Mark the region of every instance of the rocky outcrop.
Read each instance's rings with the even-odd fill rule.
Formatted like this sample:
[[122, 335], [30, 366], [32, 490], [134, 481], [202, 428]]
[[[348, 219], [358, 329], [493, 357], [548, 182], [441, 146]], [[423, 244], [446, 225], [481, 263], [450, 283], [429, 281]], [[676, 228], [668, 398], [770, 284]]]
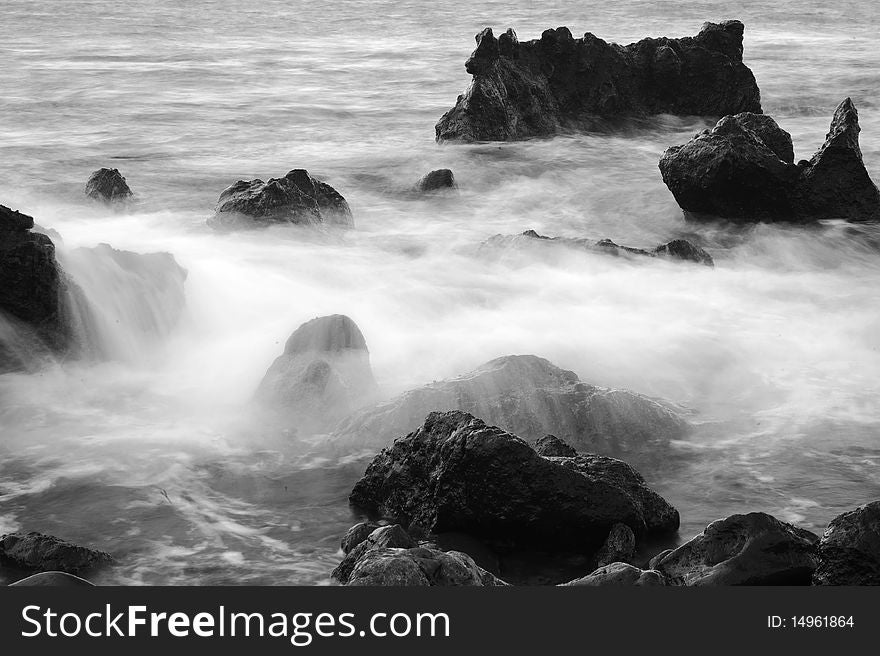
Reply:
[[437, 141], [479, 141], [514, 140], [553, 134], [565, 129], [594, 129], [607, 121], [661, 114], [720, 116], [748, 111], [760, 114], [760, 93], [751, 70], [743, 63], [743, 23], [728, 20], [720, 24], [706, 23], [695, 37], [671, 38], [648, 38], [626, 46], [606, 42], [590, 33], [576, 40], [566, 26], [544, 31], [540, 39], [520, 43], [511, 28], [497, 39], [488, 27], [476, 36], [477, 47], [464, 66], [473, 77], [472, 84], [435, 126]]
[[666, 586], [667, 582], [661, 573], [654, 570], [643, 570], [629, 564], [621, 562], [615, 562], [603, 566], [585, 577], [573, 580], [561, 585], [568, 586], [606, 586], [610, 585], [625, 586]]
[[85, 194], [93, 199], [108, 202], [124, 201], [132, 197], [132, 192], [125, 179], [117, 169], [101, 168], [90, 175], [85, 187]]
[[740, 222], [773, 221], [808, 222], [823, 219], [842, 219], [859, 222], [880, 219], [880, 193], [865, 169], [858, 141], [859, 129], [857, 109], [848, 97], [837, 108], [824, 144], [809, 161], [794, 162], [791, 137], [768, 116], [745, 113], [723, 117], [714, 128], [702, 132], [685, 144], [667, 149], [660, 160], [659, 167], [664, 181], [685, 213], [692, 218], [722, 218]]
[[347, 583], [357, 563], [364, 555], [368, 551], [386, 548], [397, 548], [408, 549], [418, 546], [417, 542], [411, 538], [399, 524], [375, 527], [364, 539], [356, 540], [357, 535], [351, 533], [353, 528], [356, 532], [360, 526], [370, 526], [367, 522], [352, 527], [343, 539], [343, 549], [345, 556], [342, 561], [331, 573], [332, 578], [342, 583]]
[[819, 564], [813, 576], [813, 583], [817, 585], [880, 585], [880, 501], [876, 501], [842, 514], [833, 519], [824, 533], [818, 546], [818, 554]]
[[602, 567], [617, 562], [630, 562], [635, 554], [636, 538], [631, 528], [625, 524], [619, 523], [612, 527], [597, 555], [597, 566]]
[[553, 435], [546, 435], [535, 442], [534, 447], [536, 452], [541, 456], [554, 457], [573, 457], [577, 455], [577, 451], [564, 441]]
[[660, 572], [673, 585], [701, 586], [708, 585], [808, 585], [817, 566], [816, 544], [819, 539], [815, 534], [783, 522], [766, 513], [755, 512], [744, 515], [738, 514], [709, 524], [702, 533], [683, 545], [651, 561], [651, 566]]
[[363, 335], [355, 323], [349, 317], [342, 315], [331, 315], [314, 319], [300, 326], [288, 339], [283, 352], [270, 366], [257, 391], [257, 399], [263, 404], [283, 411], [293, 417], [303, 430], [321, 430], [332, 426], [355, 409], [375, 400], [378, 390], [370, 365], [369, 352]]
[[79, 577], [63, 572], [53, 571], [34, 574], [10, 584], [10, 586], [27, 587], [94, 587], [94, 585], [88, 581]]
[[595, 240], [584, 238], [550, 237], [542, 235], [531, 229], [517, 235], [495, 235], [484, 242], [480, 250], [485, 252], [489, 249], [505, 249], [526, 246], [540, 247], [547, 246], [555, 247], [560, 246], [597, 253], [610, 254], [616, 256], [651, 257], [663, 257], [701, 264], [712, 267], [714, 263], [712, 256], [702, 248], [684, 239], [676, 239], [651, 249], [646, 249], [622, 246], [609, 239]]
[[638, 539], [675, 533], [679, 525], [679, 513], [658, 494], [649, 488], [638, 472], [622, 461], [595, 455], [582, 455], [571, 458], [546, 458], [538, 455], [526, 442], [465, 412], [430, 413], [420, 429], [397, 440], [374, 458], [350, 495], [351, 504], [375, 517], [386, 517], [404, 525], [412, 536], [454, 531], [476, 536], [491, 544], [513, 549], [539, 545], [544, 551], [597, 550], [617, 523], [627, 524]]
[[282, 178], [273, 178], [265, 182], [259, 179], [249, 181], [239, 180], [221, 193], [214, 216], [208, 219], [208, 225], [219, 228], [235, 228], [264, 226], [272, 224], [299, 224], [310, 225], [323, 224], [352, 227], [353, 219], [349, 205], [342, 195], [329, 185], [312, 177], [305, 169], [294, 169]]
[[689, 425], [675, 410], [661, 402], [632, 392], [597, 387], [581, 382], [574, 372], [561, 369], [544, 359], [533, 355], [510, 355], [493, 360], [463, 376], [430, 384], [407, 392], [391, 400], [357, 412], [340, 424], [332, 438], [337, 445], [349, 451], [381, 447], [419, 427], [428, 413], [440, 410], [462, 410], [513, 433], [531, 443], [548, 434], [556, 435], [578, 450], [617, 457], [637, 465], [662, 460], [671, 440], [686, 434]]
[[112, 563], [114, 559], [109, 554], [73, 544], [55, 537], [35, 532], [24, 533], [20, 532], [7, 534], [0, 537], [0, 563], [23, 570], [43, 572], [57, 571], [76, 575], [92, 571]]
[[48, 236], [32, 231], [34, 224], [32, 217], [0, 205], [0, 373], [28, 368], [33, 360], [47, 354], [63, 355], [72, 347], [74, 339], [69, 308], [69, 295], [72, 285], [57, 262], [54, 244]]
[[425, 193], [457, 188], [453, 172], [449, 169], [440, 169], [431, 171], [422, 177], [416, 184], [416, 190]]

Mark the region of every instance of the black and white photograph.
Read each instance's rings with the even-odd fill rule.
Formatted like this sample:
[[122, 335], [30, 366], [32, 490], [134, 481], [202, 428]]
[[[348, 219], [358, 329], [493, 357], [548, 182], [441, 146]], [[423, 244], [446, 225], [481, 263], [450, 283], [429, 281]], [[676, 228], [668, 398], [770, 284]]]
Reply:
[[[425, 0], [152, 0], [0, 0], [0, 587], [86, 588], [431, 587], [568, 588], [656, 588], [759, 586], [813, 588], [880, 585], [880, 15], [874, 3], [845, 0], [715, 1]], [[852, 629], [850, 613], [800, 627]], [[15, 616], [15, 632], [46, 631], [48, 623]], [[782, 612], [764, 628], [799, 623]]]

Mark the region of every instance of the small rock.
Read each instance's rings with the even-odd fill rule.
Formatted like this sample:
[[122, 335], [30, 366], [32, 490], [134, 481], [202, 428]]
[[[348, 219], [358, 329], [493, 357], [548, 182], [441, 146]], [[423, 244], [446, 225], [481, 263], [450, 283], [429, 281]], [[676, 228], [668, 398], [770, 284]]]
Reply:
[[605, 586], [610, 585], [633, 586], [666, 586], [667, 582], [661, 573], [654, 570], [643, 570], [623, 562], [615, 562], [603, 566], [585, 577], [573, 580], [561, 585], [568, 586]]
[[372, 522], [362, 522], [351, 527], [346, 533], [341, 542], [341, 548], [344, 554], [348, 554], [353, 549], [369, 537], [370, 534], [380, 526]]
[[132, 192], [125, 179], [117, 169], [101, 168], [91, 174], [86, 184], [85, 189], [86, 195], [94, 199], [108, 202], [121, 201], [132, 197]]
[[605, 541], [599, 551], [597, 557], [597, 566], [602, 567], [609, 564], [617, 562], [628, 562], [632, 559], [635, 552], [636, 540], [631, 528], [625, 524], [619, 523], [612, 527]]
[[428, 173], [419, 180], [416, 185], [416, 189], [421, 192], [431, 192], [446, 189], [453, 189], [457, 188], [455, 181], [453, 172], [449, 169], [438, 169]]
[[113, 563], [113, 558], [109, 554], [70, 543], [56, 537], [34, 532], [24, 533], [20, 532], [3, 535], [0, 539], [0, 561], [4, 561], [19, 569], [43, 572], [58, 571], [75, 575], [93, 570]]
[[347, 583], [355, 566], [363, 557], [366, 552], [378, 549], [389, 548], [400, 548], [409, 549], [418, 545], [400, 525], [395, 525], [382, 526], [373, 530], [365, 539], [353, 546], [342, 561], [331, 573], [331, 577], [342, 583]]

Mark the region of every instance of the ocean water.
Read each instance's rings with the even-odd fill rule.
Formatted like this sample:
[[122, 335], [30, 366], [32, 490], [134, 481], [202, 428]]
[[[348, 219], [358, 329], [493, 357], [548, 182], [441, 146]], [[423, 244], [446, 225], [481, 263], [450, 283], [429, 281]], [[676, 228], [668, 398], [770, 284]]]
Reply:
[[[479, 29], [514, 27], [522, 41], [559, 25], [624, 43], [647, 36], [695, 34], [704, 20], [740, 19], [746, 24], [745, 57], [761, 88], [764, 109], [792, 134], [797, 158], [807, 158], [822, 143], [836, 104], [850, 95], [860, 111], [864, 160], [875, 179], [880, 179], [880, 18], [869, 2], [739, 3], [699, 2], [298, 2], [210, 0], [138, 2], [5, 0], [0, 7], [0, 203], [22, 210], [62, 235], [59, 251], [92, 300], [118, 314], [113, 359], [100, 364], [62, 363], [33, 375], [0, 375], [0, 532], [35, 529], [113, 552], [121, 563], [96, 581], [125, 584], [327, 584], [344, 530], [354, 521], [346, 499], [364, 461], [309, 458], [293, 427], [274, 425], [248, 402], [265, 371], [297, 325], [320, 314], [348, 313], [364, 332], [384, 395], [464, 372], [498, 355], [538, 354], [594, 383], [664, 397], [691, 409], [696, 428], [667, 467], [642, 473], [683, 514], [682, 540], [730, 513], [761, 509], [820, 533], [835, 514], [880, 497], [880, 230], [830, 224], [814, 229], [761, 226], [741, 230], [687, 224], [656, 169], [661, 152], [710, 124], [702, 119], [661, 116], [626, 134], [580, 134], [511, 144], [436, 145], [432, 126], [470, 82], [463, 66]], [[221, 235], [204, 226], [220, 191], [239, 178], [279, 176], [302, 167], [341, 190], [352, 207], [357, 229], [345, 232], [283, 228]], [[715, 269], [659, 261], [637, 262], [585, 253], [479, 255], [474, 248], [491, 235], [530, 229], [549, 235], [595, 237], [646, 248], [679, 236], [696, 236], [715, 257]], [[160, 339], [146, 338], [168, 308], [160, 296], [141, 307], [105, 261], [75, 256], [73, 249], [104, 242], [136, 252], [169, 251], [187, 271], [187, 305], [179, 324]], [[119, 167], [138, 197], [125, 212], [92, 205], [81, 192], [89, 173], [101, 166]], [[438, 167], [453, 168], [462, 191], [457, 198], [414, 200], [405, 193], [421, 174]]]

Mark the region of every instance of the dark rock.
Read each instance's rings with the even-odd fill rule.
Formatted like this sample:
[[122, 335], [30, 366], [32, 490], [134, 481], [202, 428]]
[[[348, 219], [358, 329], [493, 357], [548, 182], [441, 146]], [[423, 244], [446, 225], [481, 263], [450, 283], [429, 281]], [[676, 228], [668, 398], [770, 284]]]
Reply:
[[314, 319], [300, 326], [288, 339], [283, 353], [270, 366], [257, 391], [257, 398], [266, 405], [280, 409], [296, 418], [303, 429], [314, 430], [330, 427], [353, 410], [375, 400], [378, 389], [370, 367], [369, 353], [364, 337], [354, 321], [343, 315], [331, 315]]
[[38, 573], [19, 580], [9, 585], [11, 586], [70, 587], [94, 587], [94, 585], [88, 581], [79, 577], [64, 572], [56, 571]]
[[110, 202], [117, 201], [122, 201], [130, 198], [133, 194], [125, 179], [117, 169], [101, 168], [91, 174], [86, 184], [85, 189], [86, 195], [94, 199]]
[[728, 20], [720, 24], [705, 23], [697, 36], [680, 38], [648, 38], [626, 46], [610, 44], [589, 33], [576, 40], [566, 27], [546, 30], [538, 40], [519, 42], [512, 29], [497, 39], [488, 27], [476, 36], [477, 47], [464, 66], [473, 77], [471, 85], [436, 125], [436, 140], [475, 141], [512, 140], [553, 134], [566, 129], [592, 129], [602, 124], [599, 120], [667, 114], [719, 116], [747, 111], [760, 114], [760, 94], [752, 72], [742, 62], [743, 23]]
[[709, 253], [685, 239], [678, 239], [659, 245], [651, 250], [620, 245], [609, 239], [596, 240], [584, 238], [550, 237], [542, 235], [531, 229], [517, 235], [496, 235], [491, 237], [482, 244], [481, 250], [527, 246], [560, 246], [617, 256], [652, 257], [668, 257], [710, 266], [714, 266], [714, 261]]
[[659, 167], [664, 181], [683, 210], [692, 218], [717, 217], [738, 221], [782, 221], [807, 222], [823, 219], [844, 219], [852, 221], [880, 220], [880, 193], [868, 175], [863, 163], [858, 141], [858, 113], [848, 97], [837, 108], [825, 143], [809, 162], [794, 164], [790, 136], [768, 116], [747, 113], [723, 117], [713, 129], [702, 132], [685, 144], [667, 149], [660, 160]]
[[113, 559], [109, 554], [73, 544], [55, 537], [35, 532], [24, 533], [20, 532], [7, 534], [0, 537], [0, 561], [19, 569], [43, 572], [57, 571], [75, 575], [94, 570], [112, 563]]
[[648, 568], [653, 570], [657, 569], [657, 564], [666, 556], [675, 550], [670, 548], [662, 551], [650, 559], [648, 564]]
[[553, 435], [547, 435], [537, 440], [534, 446], [535, 450], [540, 456], [559, 457], [573, 457], [577, 455], [577, 451], [564, 441]]
[[816, 544], [819, 538], [811, 532], [783, 522], [765, 513], [755, 512], [743, 515], [734, 515], [714, 522], [707, 526], [704, 532], [666, 555], [651, 561], [651, 565], [663, 574], [671, 584], [692, 586], [715, 585], [808, 585], [817, 565]]
[[221, 228], [251, 227], [286, 223], [311, 225], [318, 224], [329, 224], [347, 227], [353, 227], [352, 215], [348, 203], [333, 187], [309, 175], [308, 171], [296, 168], [282, 178], [274, 178], [264, 182], [258, 179], [250, 181], [239, 180], [221, 193], [214, 216], [208, 220], [209, 225]]
[[557, 435], [579, 451], [586, 451], [619, 457], [633, 463], [652, 462], [662, 459], [671, 439], [678, 439], [686, 433], [688, 425], [676, 411], [659, 401], [632, 392], [597, 387], [581, 382], [575, 373], [558, 368], [545, 359], [531, 355], [512, 355], [493, 360], [467, 374], [411, 390], [391, 400], [357, 412], [340, 423], [332, 438], [336, 444], [349, 450], [381, 447], [419, 427], [428, 413], [437, 410], [462, 410], [518, 435], [531, 443], [548, 434]]
[[605, 541], [597, 554], [597, 566], [602, 567], [611, 563], [630, 562], [633, 557], [635, 552], [636, 540], [631, 528], [625, 524], [618, 523], [611, 528]]
[[842, 514], [832, 520], [821, 539], [818, 546], [819, 565], [813, 576], [813, 583], [817, 585], [880, 585], [880, 501], [876, 501]]
[[505, 586], [504, 582], [479, 567], [467, 554], [453, 551], [447, 552], [421, 547], [411, 549], [385, 548], [367, 551], [355, 565], [347, 585], [354, 586]]
[[583, 455], [573, 458], [545, 458], [537, 454], [526, 442], [465, 412], [430, 413], [420, 429], [400, 439], [376, 456], [350, 494], [351, 503], [372, 515], [393, 518], [415, 535], [459, 531], [483, 538], [489, 543], [517, 548], [532, 545], [551, 546], [554, 550], [598, 548], [616, 523], [626, 523], [637, 537], [670, 534], [679, 528], [679, 513], [647, 485], [634, 469], [622, 461], [595, 455]]
[[364, 556], [365, 552], [387, 548], [398, 548], [409, 549], [417, 546], [417, 542], [411, 538], [399, 524], [377, 527], [365, 538], [355, 545], [346, 554], [342, 561], [331, 573], [331, 577], [342, 583], [347, 583], [356, 565]]
[[654, 570], [642, 570], [629, 564], [621, 562], [615, 562], [600, 567], [595, 571], [584, 577], [577, 579], [561, 585], [570, 586], [604, 586], [611, 585], [634, 586], [663, 586], [668, 585], [662, 574]]
[[450, 169], [438, 169], [428, 173], [419, 180], [416, 185], [416, 189], [421, 192], [430, 192], [447, 189], [453, 189], [457, 188], [453, 173]]
[[361, 543], [366, 540], [373, 531], [379, 528], [379, 525], [373, 522], [365, 521], [351, 527], [346, 533], [341, 542], [341, 548], [344, 554], [348, 554], [350, 552]]

